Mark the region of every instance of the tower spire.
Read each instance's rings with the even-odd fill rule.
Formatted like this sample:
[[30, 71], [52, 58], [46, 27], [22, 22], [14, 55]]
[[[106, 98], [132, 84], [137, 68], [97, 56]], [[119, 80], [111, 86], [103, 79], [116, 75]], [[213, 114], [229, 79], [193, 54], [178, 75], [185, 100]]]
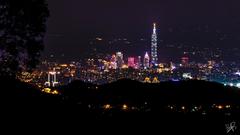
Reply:
[[157, 34], [156, 33], [156, 23], [153, 23], [153, 33]]

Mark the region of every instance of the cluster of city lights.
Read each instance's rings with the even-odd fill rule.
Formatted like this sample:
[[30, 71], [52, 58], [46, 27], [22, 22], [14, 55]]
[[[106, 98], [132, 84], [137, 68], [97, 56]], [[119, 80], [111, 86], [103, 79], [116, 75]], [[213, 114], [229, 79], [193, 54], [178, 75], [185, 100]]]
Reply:
[[227, 83], [229, 84], [225, 83], [224, 86], [227, 86], [240, 88], [240, 83], [234, 83], [236, 84], [232, 83]]
[[[188, 106], [181, 105], [183, 106], [173, 105], [168, 105], [167, 108], [168, 109], [172, 112], [193, 112], [191, 113], [198, 112], [205, 112], [206, 114], [206, 108], [210, 108], [209, 107], [200, 105], [190, 106], [192, 107]], [[102, 106], [103, 109], [107, 111], [110, 111], [112, 109], [119, 109], [125, 111], [132, 111], [136, 110], [140, 111], [149, 110], [149, 108], [145, 106], [147, 106], [147, 104], [143, 105], [146, 107], [141, 106], [143, 107], [135, 107], [133, 106], [131, 107], [126, 104], [123, 104], [119, 106], [120, 105], [115, 106], [110, 104], [106, 104]], [[214, 111], [220, 111], [232, 109], [232, 105], [226, 104], [225, 105], [221, 104], [212, 104], [214, 105], [210, 106], [211, 110]]]
[[110, 111], [112, 109], [119, 109], [124, 111], [128, 111], [133, 110], [131, 111], [136, 110], [136, 107], [131, 106], [133, 107], [128, 106], [130, 105], [124, 104], [123, 104], [119, 106], [114, 106], [110, 104], [106, 104], [102, 106], [103, 109], [107, 111]]
[[57, 95], [59, 94], [58, 90], [53, 90], [49, 88], [46, 88], [42, 89], [42, 93], [43, 92], [48, 94]]

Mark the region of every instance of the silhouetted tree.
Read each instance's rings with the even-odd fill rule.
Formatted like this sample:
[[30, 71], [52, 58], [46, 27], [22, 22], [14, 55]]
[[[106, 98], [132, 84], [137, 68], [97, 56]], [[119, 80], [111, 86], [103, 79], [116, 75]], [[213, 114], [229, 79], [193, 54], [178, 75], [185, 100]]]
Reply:
[[49, 11], [45, 0], [0, 0], [0, 76], [9, 76], [13, 77], [19, 72], [23, 70], [27, 70], [28, 71], [35, 67], [39, 61], [40, 53], [43, 49], [43, 41], [46, 30], [46, 20], [49, 15]]

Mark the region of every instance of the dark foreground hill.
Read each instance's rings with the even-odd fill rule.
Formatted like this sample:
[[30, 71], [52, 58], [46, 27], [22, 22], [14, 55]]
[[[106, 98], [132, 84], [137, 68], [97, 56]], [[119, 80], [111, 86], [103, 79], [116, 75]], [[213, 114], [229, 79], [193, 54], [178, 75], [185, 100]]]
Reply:
[[179, 106], [191, 106], [196, 105], [200, 106], [209, 105], [231, 105], [236, 107], [240, 105], [240, 91], [238, 88], [225, 86], [221, 84], [213, 82], [199, 81], [194, 80], [174, 82], [170, 81], [156, 84], [141, 83], [141, 82], [130, 80], [121, 80], [109, 84], [101, 85], [100, 86], [86, 83], [79, 81], [75, 81], [68, 85], [55, 88], [59, 90], [60, 94], [58, 95], [54, 95], [43, 93], [39, 88], [29, 84], [21, 82], [17, 80], [13, 79], [4, 79], [0, 79], [1, 83], [1, 100], [4, 105], [11, 104], [34, 105], [65, 105], [69, 106], [80, 105], [87, 105], [89, 109], [91, 105], [92, 106], [97, 109], [100, 108], [106, 104], [116, 106], [115, 108], [124, 104], [134, 107], [147, 105], [151, 109], [157, 109], [168, 105]]
[[232, 87], [225, 86], [221, 84], [213, 82], [199, 81], [193, 80], [187, 81], [171, 82], [164, 82], [157, 84], [153, 84], [143, 83], [131, 80], [119, 80], [119, 81], [104, 85], [100, 86], [88, 84], [86, 84], [80, 81], [76, 81], [68, 85], [61, 88], [64, 96], [68, 97], [69, 101], [73, 103], [82, 102], [104, 104], [117, 104], [124, 103], [137, 104], [146, 103], [163, 105], [164, 104], [178, 104], [182, 105], [201, 104], [240, 104], [240, 90], [236, 88]]
[[39, 122], [47, 123], [51, 122], [50, 127], [54, 125], [66, 126], [71, 125], [77, 126], [82, 125], [89, 125], [90, 127], [101, 126], [115, 127], [117, 131], [132, 129], [135, 132], [139, 132], [142, 130], [149, 131], [149, 134], [154, 132], [161, 133], [167, 131], [167, 134], [173, 134], [175, 130], [180, 128], [179, 133], [191, 133], [190, 128], [203, 134], [214, 133], [221, 133], [226, 134], [225, 124], [231, 122], [235, 122], [240, 125], [239, 113], [240, 95], [239, 89], [231, 87], [227, 87], [214, 82], [196, 81], [164, 82], [158, 84], [147, 84], [129, 80], [122, 80], [101, 86], [84, 83], [80, 81], [75, 81], [68, 85], [57, 88], [61, 94], [57, 95], [45, 94], [36, 87], [13, 79], [1, 79], [1, 110], [6, 114], [0, 116], [19, 122], [26, 121], [30, 123], [35, 123]]
[[36, 107], [34, 106], [52, 105], [56, 105], [61, 103], [60, 100], [60, 96], [50, 95], [44, 93], [37, 87], [33, 85], [21, 82], [21, 81], [15, 79], [5, 78], [0, 78], [1, 85], [0, 92], [0, 97], [1, 105], [6, 106], [28, 106]]

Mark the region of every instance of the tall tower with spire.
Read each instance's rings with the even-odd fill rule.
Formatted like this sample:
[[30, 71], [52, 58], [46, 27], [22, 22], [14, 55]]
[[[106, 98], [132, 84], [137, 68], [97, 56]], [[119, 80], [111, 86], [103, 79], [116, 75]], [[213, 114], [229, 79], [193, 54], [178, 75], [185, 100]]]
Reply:
[[151, 39], [151, 63], [153, 64], [157, 64], [158, 62], [158, 56], [157, 54], [158, 50], [157, 52], [158, 48], [157, 37], [156, 27], [156, 23], [154, 23], [153, 26], [153, 31]]

